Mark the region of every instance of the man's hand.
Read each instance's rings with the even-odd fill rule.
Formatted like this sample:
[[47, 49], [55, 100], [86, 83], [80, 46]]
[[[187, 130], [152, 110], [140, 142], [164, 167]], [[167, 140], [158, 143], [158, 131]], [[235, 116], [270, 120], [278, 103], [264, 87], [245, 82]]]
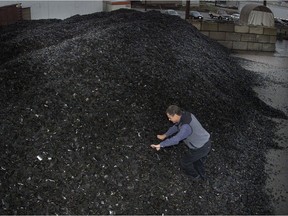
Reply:
[[158, 151], [160, 150], [160, 144], [153, 144], [150, 146]]
[[161, 140], [163, 140], [167, 137], [166, 136], [165, 134], [161, 135], [157, 135], [157, 138]]

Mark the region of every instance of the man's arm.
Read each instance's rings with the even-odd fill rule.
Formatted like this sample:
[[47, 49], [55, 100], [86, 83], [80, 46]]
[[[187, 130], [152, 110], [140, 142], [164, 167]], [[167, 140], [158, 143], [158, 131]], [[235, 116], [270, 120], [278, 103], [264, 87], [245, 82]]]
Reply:
[[[166, 147], [174, 145], [176, 145], [181, 141], [187, 138], [192, 132], [192, 131], [191, 127], [187, 124], [183, 125], [178, 133], [170, 138], [166, 139], [160, 143], [160, 147]], [[169, 132], [170, 129], [174, 127], [171, 127], [165, 134]], [[175, 126], [176, 128], [177, 130], [177, 126]], [[171, 133], [172, 131], [172, 130], [170, 131]]]
[[175, 126], [170, 127], [166, 133], [161, 135], [157, 135], [157, 138], [161, 140], [163, 140], [172, 135], [176, 133], [177, 131], [178, 133], [178, 127], [174, 125]]
[[168, 137], [176, 133], [177, 131], [178, 133], [178, 127], [175, 125], [173, 125], [173, 126], [169, 128], [167, 132], [165, 133], [166, 137]]

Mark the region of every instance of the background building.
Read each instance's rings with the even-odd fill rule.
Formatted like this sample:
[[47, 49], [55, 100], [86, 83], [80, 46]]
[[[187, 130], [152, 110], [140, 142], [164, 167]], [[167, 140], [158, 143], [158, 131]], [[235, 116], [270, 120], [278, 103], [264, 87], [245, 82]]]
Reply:
[[29, 14], [31, 19], [52, 19], [50, 18], [64, 19], [72, 16], [78, 14], [80, 15], [103, 11], [103, 1], [96, 0], [98, 1], [0, 1], [0, 7], [16, 4], [20, 4], [22, 8], [25, 8], [26, 18], [24, 19], [29, 19]]

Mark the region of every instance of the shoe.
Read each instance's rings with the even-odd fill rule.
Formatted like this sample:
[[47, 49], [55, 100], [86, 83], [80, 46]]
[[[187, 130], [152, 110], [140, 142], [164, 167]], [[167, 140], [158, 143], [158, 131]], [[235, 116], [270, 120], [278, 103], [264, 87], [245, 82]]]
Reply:
[[205, 164], [206, 160], [207, 160], [207, 156], [205, 156], [200, 159], [203, 164]]

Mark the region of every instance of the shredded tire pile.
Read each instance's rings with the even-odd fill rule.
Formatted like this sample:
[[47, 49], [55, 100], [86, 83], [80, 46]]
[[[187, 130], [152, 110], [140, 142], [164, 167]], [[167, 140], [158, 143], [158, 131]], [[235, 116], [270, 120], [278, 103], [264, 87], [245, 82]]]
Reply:
[[[104, 12], [72, 17], [64, 20], [52, 20], [24, 21], [0, 29], [0, 99], [1, 123], [0, 127], [1, 147], [1, 195], [0, 214], [269, 214], [273, 213], [269, 198], [264, 191], [266, 176], [264, 170], [266, 149], [276, 147], [273, 139], [275, 126], [270, 117], [287, 118], [283, 113], [268, 106], [258, 99], [252, 88], [259, 80], [256, 75], [243, 69], [225, 48], [198, 32], [196, 28], [180, 18], [155, 12], [142, 13], [131, 10], [120, 10], [108, 13]], [[212, 136], [212, 150], [206, 164], [209, 182], [193, 182], [179, 169], [179, 160], [186, 147], [182, 144], [162, 150], [158, 152], [150, 148], [150, 144], [157, 143], [156, 135], [165, 132], [170, 125], [165, 114], [166, 107], [174, 103], [188, 111], [193, 112]]]

